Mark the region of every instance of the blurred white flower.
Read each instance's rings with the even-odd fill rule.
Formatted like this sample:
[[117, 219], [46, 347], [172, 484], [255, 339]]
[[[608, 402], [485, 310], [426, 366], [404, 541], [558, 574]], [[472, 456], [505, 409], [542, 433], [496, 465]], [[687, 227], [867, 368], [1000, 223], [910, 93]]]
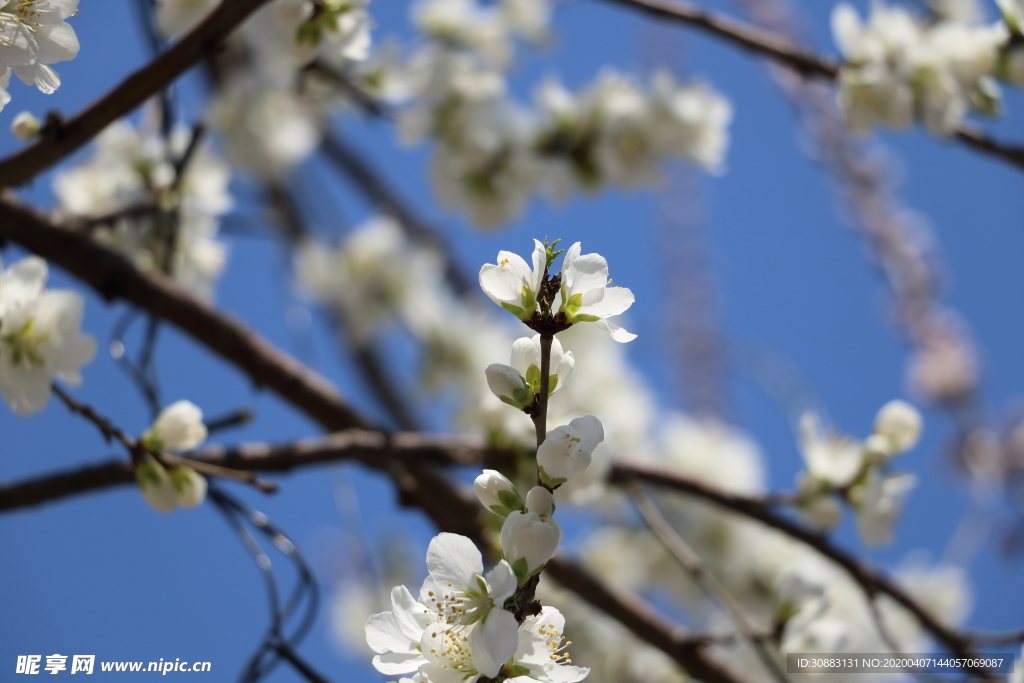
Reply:
[[885, 437], [891, 442], [890, 454], [901, 453], [912, 448], [918, 442], [922, 429], [922, 418], [919, 412], [911, 405], [903, 401], [894, 400], [885, 404], [879, 411], [876, 417], [874, 428], [875, 434]]
[[916, 483], [916, 477], [910, 473], [884, 475], [873, 473], [857, 493], [855, 500], [857, 530], [862, 540], [868, 546], [886, 545], [892, 541], [894, 524], [902, 512], [903, 501]]
[[165, 468], [151, 456], [146, 453], [135, 467], [136, 480], [145, 501], [156, 510], [166, 513], [173, 511], [178, 506], [178, 493]]
[[46, 262], [37, 257], [29, 257], [5, 269], [0, 268], [0, 393], [16, 413], [27, 416], [39, 411], [48, 404], [53, 380], [59, 378], [75, 387], [81, 382], [80, 368], [95, 357], [96, 343], [94, 338], [81, 332], [85, 301], [81, 295], [71, 290], [45, 290], [48, 271]]
[[168, 471], [168, 476], [176, 494], [178, 504], [187, 508], [194, 508], [200, 505], [205, 499], [208, 487], [206, 478], [189, 467], [185, 466], [178, 466]]
[[23, 111], [16, 116], [12, 122], [11, 127], [12, 134], [19, 140], [27, 140], [37, 135], [41, 129], [41, 123], [31, 112]]
[[159, 0], [157, 4], [157, 23], [160, 31], [165, 37], [174, 38], [179, 36], [190, 30], [202, 20], [208, 14], [220, 4], [220, 0]]
[[800, 447], [807, 469], [808, 474], [814, 482], [828, 488], [841, 488], [851, 484], [863, 467], [863, 450], [861, 445], [847, 436], [827, 431], [816, 414], [809, 412], [802, 414], [799, 422], [800, 440]]
[[202, 409], [185, 399], [174, 403], [162, 410], [150, 428], [143, 434], [142, 441], [147, 450], [156, 451], [181, 452], [190, 450], [201, 444], [207, 438], [207, 429], [203, 421]]

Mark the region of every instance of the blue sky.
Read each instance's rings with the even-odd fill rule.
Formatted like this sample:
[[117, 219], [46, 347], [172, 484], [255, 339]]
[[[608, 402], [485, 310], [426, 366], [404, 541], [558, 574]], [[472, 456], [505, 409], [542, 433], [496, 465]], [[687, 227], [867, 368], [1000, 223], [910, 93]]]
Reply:
[[[709, 81], [732, 100], [735, 110], [727, 173], [701, 179], [698, 192], [724, 337], [739, 348], [763, 348], [793, 362], [837, 425], [855, 434], [865, 434], [879, 405], [905, 393], [902, 379], [906, 350], [885, 315], [887, 297], [858, 237], [844, 226], [826, 175], [802, 154], [793, 109], [774, 89], [761, 62], [688, 31], [661, 28], [606, 3], [579, 1], [558, 7], [553, 44], [544, 50], [526, 53], [514, 73], [513, 86], [525, 99], [538, 79], [553, 72], [575, 87], [590, 81], [606, 65], [628, 70], [663, 61]], [[164, 517], [142, 504], [135, 489], [121, 489], [0, 516], [0, 584], [0, 667], [12, 666], [18, 654], [95, 654], [102, 660], [188, 659], [213, 661], [216, 681], [233, 679], [268, 621], [262, 584], [251, 561], [211, 507]], [[987, 399], [996, 415], [1019, 399], [1024, 381], [1024, 267], [1024, 199], [1019, 172], [918, 132], [883, 136], [905, 199], [934, 229], [946, 268], [946, 299], [968, 319], [984, 355]], [[524, 218], [499, 233], [481, 234], [433, 202], [425, 174], [427, 149], [396, 147], [390, 124], [344, 119], [345, 135], [385, 170], [402, 193], [450, 236], [470, 273], [501, 249], [526, 250], [532, 237], [557, 236], [610, 256], [614, 277], [637, 294], [630, 327], [641, 335], [628, 351], [667, 403], [676, 396], [664, 322], [665, 272], [675, 265], [662, 259], [655, 194], [611, 192], [557, 206], [538, 200]], [[65, 84], [51, 97], [12, 83], [13, 102], [0, 114], [0, 155], [18, 146], [6, 132], [19, 110], [75, 112], [146, 60], [128, 0], [84, 3], [74, 22], [83, 47], [78, 60], [57, 66]], [[287, 332], [284, 314], [294, 303], [280, 249], [261, 238], [230, 237], [231, 260], [218, 292], [218, 303], [330, 377], [358, 404], [367, 398], [350, 369], [335, 361], [327, 326], [316, 324], [313, 355]], [[224, 435], [225, 440], [283, 440], [317, 433], [315, 426], [168, 327], [163, 333], [158, 364], [167, 402], [188, 397], [212, 416], [247, 404], [259, 417], [251, 426]], [[925, 439], [901, 464], [920, 476], [893, 546], [868, 554], [877, 563], [891, 567], [912, 548], [941, 555], [966, 505], [966, 487], [951, 469], [944, 447], [951, 430], [942, 413], [927, 411]], [[86, 426], [55, 404], [27, 421], [0, 409], [0, 479], [9, 480], [116, 455]], [[335, 575], [340, 517], [333, 490], [341, 475], [337, 468], [290, 475], [276, 497], [238, 491], [307, 547], [321, 576]], [[731, 415], [763, 445], [773, 488], [789, 488], [800, 465], [787, 418], [748, 378], [730, 378]], [[1019, 564], [998, 557], [991, 542], [972, 568], [976, 602], [969, 623], [994, 629], [1018, 627], [1024, 604]], [[148, 417], [124, 375], [103, 352], [86, 370], [81, 395], [131, 431], [144, 430]], [[368, 537], [404, 530], [424, 546], [432, 530], [417, 513], [396, 510], [389, 485], [372, 475], [354, 471]], [[301, 651], [334, 680], [385, 680], [364, 662], [346, 661], [331, 644], [328, 621], [322, 617]], [[109, 305], [88, 293], [86, 328], [104, 345], [124, 305]], [[409, 34], [406, 3], [373, 1], [378, 37]], [[1024, 140], [1024, 98], [1013, 92], [1006, 119], [992, 127], [1004, 138]], [[827, 3], [807, 3], [810, 29], [827, 50]], [[329, 180], [352, 221], [367, 215], [367, 206], [341, 185]], [[50, 205], [49, 179], [43, 176], [26, 193], [33, 201]], [[852, 529], [841, 528], [839, 541], [858, 548]], [[82, 288], [58, 271], [53, 284]], [[271, 681], [297, 680], [283, 669]]]

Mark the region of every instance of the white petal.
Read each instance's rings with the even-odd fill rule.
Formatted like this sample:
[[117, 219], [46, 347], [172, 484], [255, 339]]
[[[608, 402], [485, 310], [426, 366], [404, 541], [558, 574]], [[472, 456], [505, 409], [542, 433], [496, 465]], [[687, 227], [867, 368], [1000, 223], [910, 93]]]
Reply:
[[635, 339], [637, 335], [629, 332], [623, 328], [612, 322], [608, 319], [603, 319], [596, 322], [595, 324], [607, 330], [614, 341], [622, 343], [626, 343]]
[[512, 352], [510, 362], [511, 366], [517, 370], [520, 375], [525, 376], [530, 365], [535, 365], [540, 369], [541, 361], [540, 334], [531, 337], [524, 337], [516, 340], [512, 346]]
[[389, 611], [372, 615], [367, 621], [365, 627], [365, 632], [367, 643], [372, 650], [380, 655], [389, 652], [400, 652], [407, 653], [413, 650], [408, 639], [403, 633], [393, 613]]
[[522, 279], [511, 269], [491, 264], [486, 264], [481, 269], [479, 276], [479, 284], [486, 295], [499, 305], [503, 302], [510, 303], [521, 307]]
[[482, 555], [471, 540], [464, 536], [450, 533], [442, 533], [432, 539], [428, 548], [426, 562], [428, 570], [434, 580], [441, 584], [451, 583], [455, 588], [475, 587], [477, 576], [483, 574]]
[[577, 293], [584, 293], [590, 290], [604, 288], [608, 281], [608, 269], [607, 260], [599, 254], [594, 253], [575, 257], [564, 276], [570, 295]]
[[469, 634], [469, 641], [474, 668], [486, 677], [495, 677], [501, 666], [512, 658], [516, 652], [518, 639], [518, 623], [514, 615], [503, 609], [493, 609], [483, 621], [478, 623]]
[[373, 665], [379, 671], [387, 675], [396, 675], [414, 672], [421, 666], [427, 663], [427, 659], [417, 653], [385, 653], [377, 655], [373, 659]]
[[511, 567], [507, 561], [501, 560], [485, 577], [489, 590], [489, 594], [495, 602], [496, 605], [502, 605], [506, 599], [514, 593], [517, 587], [517, 580]]
[[539, 292], [542, 283], [546, 262], [546, 249], [540, 241], [534, 239], [535, 246], [532, 256], [533, 269], [531, 279], [529, 280], [531, 288], [535, 293]]
[[594, 315], [603, 318], [621, 314], [630, 307], [636, 299], [629, 289], [618, 287], [600, 288], [587, 290], [582, 299], [582, 304], [578, 314]]

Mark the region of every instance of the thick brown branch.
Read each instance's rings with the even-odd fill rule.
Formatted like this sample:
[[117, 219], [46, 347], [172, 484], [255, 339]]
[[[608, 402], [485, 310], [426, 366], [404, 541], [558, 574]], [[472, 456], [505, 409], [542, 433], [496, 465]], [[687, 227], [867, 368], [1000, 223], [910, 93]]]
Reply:
[[165, 88], [190, 68], [215, 51], [225, 38], [251, 14], [269, 0], [225, 0], [210, 15], [177, 43], [146, 66], [132, 74], [114, 89], [71, 119], [59, 123], [49, 134], [45, 134], [35, 143], [6, 159], [0, 161], [0, 188], [24, 183], [55, 164], [89, 141], [112, 122], [126, 115], [156, 93]]
[[[682, 0], [604, 0], [613, 4], [636, 10], [655, 17], [692, 26], [754, 53], [764, 56], [805, 76], [816, 76], [832, 82], [838, 77], [841, 64], [802, 48], [784, 35], [742, 21], [719, 15]], [[1002, 160], [1024, 172], [1024, 147], [1002, 144], [984, 134], [963, 125], [955, 134], [955, 139], [976, 151]]]
[[[385, 469], [385, 463], [392, 459], [410, 463], [430, 463], [439, 465], [486, 464], [493, 466], [507, 465], [511, 456], [503, 452], [486, 449], [481, 440], [465, 437], [437, 436], [414, 433], [400, 433], [388, 436], [380, 432], [364, 430], [350, 430], [323, 437], [276, 445], [261, 443], [244, 444], [230, 448], [215, 446], [205, 448], [191, 456], [191, 460], [239, 471], [270, 473], [284, 473], [299, 468], [328, 463], [356, 460], [374, 469]], [[67, 497], [134, 482], [134, 470], [128, 461], [119, 459], [6, 484], [0, 484], [0, 511], [17, 509], [58, 500]]]
[[107, 299], [123, 299], [172, 324], [247, 374], [257, 386], [266, 386], [330, 431], [338, 431], [354, 427], [365, 428], [371, 426], [348, 405], [329, 382], [271, 344], [239, 321], [192, 297], [168, 278], [158, 273], [142, 273], [127, 259], [91, 239], [88, 235], [53, 224], [43, 215], [21, 205], [9, 198], [0, 199], [0, 239], [16, 243], [56, 264], [91, 286]]
[[[914, 615], [922, 626], [952, 652], [962, 657], [976, 657], [970, 638], [957, 632], [938, 620], [897, 584], [836, 546], [825, 536], [787, 519], [774, 512], [768, 499], [750, 498], [720, 491], [696, 481], [677, 476], [671, 473], [638, 466], [618, 464], [609, 472], [609, 481], [621, 484], [641, 482], [681, 492], [707, 501], [760, 522], [806, 544], [838, 565], [871, 596], [881, 593], [886, 594]], [[972, 670], [984, 674], [983, 670]]]

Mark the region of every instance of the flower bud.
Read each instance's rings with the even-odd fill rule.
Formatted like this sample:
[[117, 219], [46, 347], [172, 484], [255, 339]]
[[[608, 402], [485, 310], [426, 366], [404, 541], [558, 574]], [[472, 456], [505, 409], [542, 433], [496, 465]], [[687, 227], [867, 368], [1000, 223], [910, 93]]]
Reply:
[[524, 507], [523, 500], [512, 482], [497, 471], [487, 469], [474, 480], [474, 490], [482, 505], [489, 510], [502, 516], [508, 516], [510, 512], [517, 510], [522, 511]]
[[485, 372], [488, 385], [491, 391], [503, 402], [516, 408], [521, 409], [533, 402], [533, 394], [529, 389], [525, 380], [515, 369], [509, 366], [500, 364], [492, 364], [486, 368]]
[[504, 557], [510, 563], [520, 585], [533, 575], [539, 572], [543, 567], [555, 554], [563, 538], [563, 532], [557, 523], [550, 517], [541, 517], [535, 513], [524, 513], [514, 510], [506, 520], [503, 526], [501, 535]]
[[551, 516], [554, 512], [555, 506], [553, 494], [546, 488], [542, 486], [534, 486], [528, 493], [526, 499], [526, 510], [530, 513], [534, 513], [543, 518]]
[[884, 405], [879, 411], [875, 421], [874, 430], [876, 434], [889, 438], [892, 444], [890, 455], [903, 452], [913, 447], [919, 439], [922, 429], [922, 418], [916, 408], [901, 400], [893, 400]]
[[178, 504], [188, 508], [194, 508], [201, 504], [205, 498], [207, 491], [207, 482], [204, 476], [196, 472], [192, 468], [185, 466], [179, 466], [170, 470], [168, 474], [176, 493]]
[[591, 415], [572, 420], [568, 425], [561, 426], [549, 432], [545, 440], [539, 447], [537, 453], [537, 461], [540, 468], [542, 481], [549, 486], [556, 486], [582, 474], [590, 464], [593, 450], [604, 440], [603, 428], [599, 420]]
[[12, 134], [19, 140], [27, 140], [39, 134], [41, 127], [40, 121], [31, 113], [27, 111], [23, 111], [14, 118], [11, 127]]
[[152, 507], [161, 512], [169, 513], [175, 509], [178, 503], [178, 498], [176, 490], [163, 466], [147, 454], [136, 467], [136, 481], [144, 498]]
[[201, 409], [190, 402], [183, 400], [170, 405], [160, 413], [150, 429], [142, 437], [143, 444], [148, 450], [178, 452], [187, 451], [201, 444], [207, 438], [207, 429], [203, 422]]

